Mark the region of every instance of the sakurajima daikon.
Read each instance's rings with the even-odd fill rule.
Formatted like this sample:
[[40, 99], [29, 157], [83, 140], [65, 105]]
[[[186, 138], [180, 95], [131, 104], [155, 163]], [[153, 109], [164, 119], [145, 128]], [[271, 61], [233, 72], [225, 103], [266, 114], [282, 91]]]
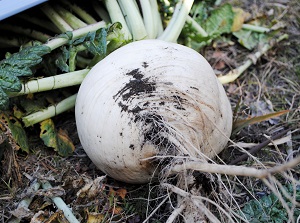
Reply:
[[106, 174], [118, 180], [130, 183], [147, 183], [162, 172], [166, 172], [173, 164], [180, 164], [184, 160], [196, 158], [206, 162], [221, 152], [227, 143], [232, 130], [232, 111], [229, 101], [223, 88], [206, 59], [197, 52], [184, 46], [155, 39], [157, 40], [143, 40], [130, 43], [111, 53], [92, 68], [81, 85], [77, 96], [75, 110], [77, 127], [80, 140], [85, 151], [96, 166]]

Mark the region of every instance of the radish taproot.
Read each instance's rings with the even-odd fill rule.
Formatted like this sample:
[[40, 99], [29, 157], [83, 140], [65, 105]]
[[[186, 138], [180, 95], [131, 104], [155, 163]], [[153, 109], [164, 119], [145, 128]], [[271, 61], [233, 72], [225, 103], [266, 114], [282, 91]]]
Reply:
[[128, 44], [113, 52], [93, 67], [81, 85], [77, 96], [75, 110], [78, 133], [82, 146], [95, 165], [105, 173], [118, 180], [131, 183], [144, 183], [149, 181], [164, 167], [158, 163], [170, 162], [178, 157], [200, 158], [204, 161], [215, 157], [225, 146], [231, 133], [232, 123], [232, 113], [230, 104], [222, 85], [218, 81], [209, 63], [197, 52], [184, 46], [159, 40], [142, 40]]

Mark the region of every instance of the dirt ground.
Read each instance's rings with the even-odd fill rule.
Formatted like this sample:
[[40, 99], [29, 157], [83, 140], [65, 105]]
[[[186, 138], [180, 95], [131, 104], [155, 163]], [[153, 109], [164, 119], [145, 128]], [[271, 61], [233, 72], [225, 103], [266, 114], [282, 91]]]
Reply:
[[[0, 169], [0, 222], [11, 222], [12, 215], [23, 216], [22, 222], [61, 222], [67, 222], [62, 213], [58, 211], [50, 198], [58, 196], [62, 198], [64, 202], [70, 206], [78, 219], [83, 222], [126, 222], [135, 223], [142, 222], [146, 213], [151, 213], [160, 202], [160, 190], [155, 183], [147, 185], [128, 185], [104, 176], [102, 172], [95, 167], [83, 150], [78, 139], [73, 111], [54, 117], [55, 126], [66, 131], [76, 147], [73, 155], [68, 157], [61, 157], [54, 150], [43, 145], [39, 137], [39, 130], [34, 127], [27, 128], [31, 149], [30, 154], [9, 149], [5, 150]], [[277, 118], [250, 125], [233, 135], [232, 140], [237, 143], [254, 143], [258, 144], [266, 141], [266, 136], [273, 136], [287, 129], [290, 130], [291, 138], [288, 143], [279, 144], [275, 146], [264, 146], [260, 152], [254, 155], [267, 166], [271, 166], [287, 158], [287, 150], [292, 149], [295, 154], [299, 153], [300, 143], [300, 4], [298, 0], [247, 1], [243, 2], [233, 0], [229, 2], [254, 14], [268, 14], [273, 19], [282, 20], [285, 24], [284, 32], [288, 34], [289, 38], [276, 45], [244, 73], [237, 81], [224, 85], [234, 111], [236, 107], [235, 118], [244, 118], [261, 115], [276, 111], [289, 110], [289, 112]], [[252, 53], [237, 44], [212, 47], [206, 47], [200, 51], [215, 69], [225, 72], [240, 65]], [[231, 144], [221, 155], [225, 162], [229, 163], [241, 155], [238, 149]], [[151, 222], [165, 222], [165, 217], [170, 211], [171, 207], [165, 204], [153, 216]], [[251, 188], [256, 192], [267, 193], [259, 181], [247, 179], [241, 179], [246, 187]], [[50, 182], [53, 188], [34, 191], [29, 189], [38, 179]], [[17, 209], [19, 202], [26, 197], [33, 198], [29, 209]], [[241, 206], [250, 198], [244, 191], [240, 191], [239, 200]], [[299, 167], [295, 167], [292, 174], [295, 178], [299, 177]]]

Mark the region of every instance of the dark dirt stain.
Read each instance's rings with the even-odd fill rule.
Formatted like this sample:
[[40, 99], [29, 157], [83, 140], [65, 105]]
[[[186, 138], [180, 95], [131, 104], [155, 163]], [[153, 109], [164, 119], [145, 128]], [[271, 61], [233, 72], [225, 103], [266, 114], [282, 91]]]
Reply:
[[191, 89], [200, 90], [196, 87], [190, 86]]
[[132, 144], [130, 144], [129, 148], [133, 150], [135, 149], [135, 146]]
[[145, 68], [147, 68], [149, 66], [147, 62], [143, 62], [142, 66]]
[[112, 97], [116, 101], [121, 97], [122, 100], [117, 104], [122, 108], [122, 111], [126, 111], [131, 112], [135, 114], [141, 111], [142, 109], [143, 108], [137, 107], [129, 111], [128, 101], [134, 97], [144, 94], [147, 94], [147, 97], [151, 97], [155, 95], [150, 93], [154, 92], [156, 89], [156, 83], [148, 80], [150, 79], [148, 78], [144, 78], [144, 76], [142, 72], [137, 68], [130, 71], [125, 74], [132, 77], [128, 83], [125, 84], [125, 85], [117, 94]]

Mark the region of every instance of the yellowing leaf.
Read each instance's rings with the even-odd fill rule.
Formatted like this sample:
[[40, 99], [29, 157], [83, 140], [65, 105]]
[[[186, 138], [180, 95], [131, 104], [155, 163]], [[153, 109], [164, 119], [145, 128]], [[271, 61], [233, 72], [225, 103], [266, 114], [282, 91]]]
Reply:
[[104, 221], [105, 219], [105, 215], [98, 213], [94, 212], [90, 212], [86, 214], [88, 215], [87, 218], [87, 223], [99, 223]]
[[40, 137], [44, 142], [46, 146], [54, 148], [58, 153], [59, 155], [63, 156], [67, 156], [71, 154], [72, 154], [75, 149], [75, 148], [71, 140], [66, 133], [66, 132], [61, 129], [57, 132], [57, 131], [52, 120], [50, 119], [44, 120], [46, 121], [41, 122], [41, 128]]
[[18, 119], [12, 116], [9, 116], [3, 113], [1, 113], [0, 116], [1, 122], [0, 120], [1, 129], [5, 131], [4, 133], [9, 139], [11, 145], [17, 150], [20, 148], [24, 151], [28, 153], [29, 152], [29, 148], [27, 136], [25, 131], [22, 126], [22, 125], [18, 120]]
[[233, 24], [231, 28], [232, 33], [233, 32], [237, 31], [241, 29], [243, 24], [244, 24], [244, 21], [251, 16], [250, 13], [245, 12], [243, 9], [239, 8], [234, 8], [232, 9], [234, 13], [234, 15]]
[[243, 128], [249, 125], [257, 123], [268, 120], [268, 119], [275, 118], [284, 114], [288, 113], [290, 111], [288, 110], [282, 110], [284, 111], [275, 112], [268, 114], [245, 119], [243, 120], [238, 120], [234, 122], [233, 127], [233, 133], [235, 133], [242, 129]]

